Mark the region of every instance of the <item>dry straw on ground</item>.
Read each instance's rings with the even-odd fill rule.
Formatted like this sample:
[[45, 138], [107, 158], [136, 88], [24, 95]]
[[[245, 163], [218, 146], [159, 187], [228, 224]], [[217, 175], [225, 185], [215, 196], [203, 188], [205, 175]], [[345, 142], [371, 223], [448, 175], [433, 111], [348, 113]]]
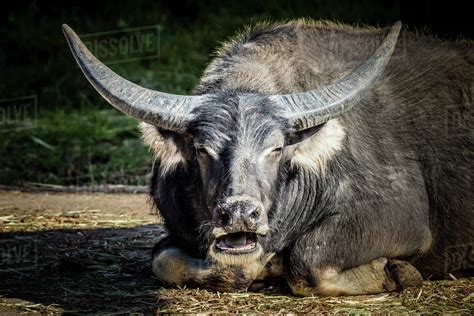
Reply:
[[312, 297], [300, 298], [292, 296], [284, 283], [275, 283], [259, 293], [218, 293], [195, 289], [163, 289], [150, 273], [150, 250], [163, 231], [158, 219], [150, 212], [144, 195], [80, 194], [52, 194], [12, 192], [0, 191], [0, 248], [2, 255], [0, 262], [0, 313], [13, 312], [57, 313], [63, 312], [84, 313], [99, 312], [116, 313], [145, 312], [283, 312], [315, 312], [348, 313], [387, 312], [448, 313], [474, 314], [474, 278], [467, 279], [436, 281], [426, 281], [422, 288], [405, 290], [404, 292], [365, 296], [328, 298]]

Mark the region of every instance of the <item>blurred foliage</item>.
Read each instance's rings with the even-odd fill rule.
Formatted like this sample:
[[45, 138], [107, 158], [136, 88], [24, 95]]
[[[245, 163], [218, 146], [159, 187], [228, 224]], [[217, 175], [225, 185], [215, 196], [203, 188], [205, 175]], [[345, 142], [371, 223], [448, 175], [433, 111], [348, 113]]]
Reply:
[[13, 133], [0, 133], [0, 147], [3, 154], [0, 158], [0, 183], [11, 183], [20, 184], [25, 181], [58, 184], [100, 184], [105, 181], [113, 183], [146, 185], [144, 175], [148, 174], [151, 165], [147, 150], [141, 143], [139, 138], [135, 120], [125, 116], [112, 109], [91, 109], [86, 108], [77, 110], [61, 109], [43, 112], [37, 122], [37, 126], [32, 129], [20, 129]]
[[98, 100], [97, 95], [79, 71], [73, 60], [61, 30], [61, 25], [66, 22], [79, 34], [85, 34], [153, 25], [160, 25], [162, 29], [161, 38], [160, 58], [113, 65], [112, 69], [132, 80], [151, 88], [178, 93], [187, 93], [192, 90], [217, 44], [252, 22], [271, 19], [276, 20], [304, 17], [335, 19], [349, 23], [387, 24], [398, 19], [399, 9], [397, 2], [387, 6], [379, 1], [356, 1], [328, 0], [311, 2], [305, 1], [242, 1], [154, 1], [104, 2], [70, 1], [66, 3], [57, 1], [31, 1], [3, 11], [4, 17], [0, 32], [2, 77], [9, 80], [0, 80], [0, 95], [14, 97], [28, 94], [38, 94], [42, 108], [59, 107], [75, 105], [79, 102], [104, 106]]
[[385, 25], [421, 10], [433, 7], [427, 0], [418, 5], [410, 4], [407, 10], [405, 1], [339, 0], [306, 1], [302, 0], [279, 1], [275, 0], [261, 1], [173, 0], [151, 1], [138, 0], [126, 2], [118, 1], [37, 1], [1, 2], [0, 7], [0, 99], [36, 95], [38, 99], [38, 128], [31, 129], [0, 131], [0, 184], [20, 184], [26, 181], [65, 184], [128, 183], [144, 184], [150, 168], [150, 156], [140, 142], [135, 121], [120, 114], [103, 101], [85, 79], [73, 59], [61, 31], [61, 25], [66, 22], [79, 34], [126, 30], [130, 28], [157, 25], [161, 28], [159, 57], [108, 65], [115, 71], [130, 80], [146, 87], [173, 93], [186, 94], [191, 92], [211, 55], [219, 43], [243, 28], [247, 24], [262, 20], [278, 20], [305, 17], [331, 19], [347, 23], [378, 24]]

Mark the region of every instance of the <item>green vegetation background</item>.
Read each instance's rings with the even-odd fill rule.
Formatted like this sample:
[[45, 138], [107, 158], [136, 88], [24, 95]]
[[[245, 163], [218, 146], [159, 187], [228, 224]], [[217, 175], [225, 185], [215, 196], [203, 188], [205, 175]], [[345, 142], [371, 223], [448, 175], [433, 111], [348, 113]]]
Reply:
[[400, 18], [401, 10], [399, 2], [367, 1], [252, 1], [170, 1], [96, 2], [72, 1], [67, 4], [57, 1], [33, 1], [10, 5], [2, 10], [5, 19], [0, 19], [0, 64], [1, 68], [0, 99], [37, 95], [38, 101], [37, 124], [35, 128], [22, 130], [0, 125], [0, 184], [20, 185], [31, 182], [65, 185], [86, 185], [112, 183], [145, 185], [151, 169], [151, 155], [141, 143], [136, 121], [123, 115], [111, 107], [93, 90], [76, 65], [61, 32], [61, 23], [67, 23], [80, 34], [85, 34], [153, 25], [159, 25], [161, 30], [159, 58], [108, 65], [117, 73], [145, 87], [178, 94], [190, 93], [219, 43], [231, 36], [248, 24], [263, 20], [279, 20], [303, 17], [331, 19], [347, 23], [388, 24]]

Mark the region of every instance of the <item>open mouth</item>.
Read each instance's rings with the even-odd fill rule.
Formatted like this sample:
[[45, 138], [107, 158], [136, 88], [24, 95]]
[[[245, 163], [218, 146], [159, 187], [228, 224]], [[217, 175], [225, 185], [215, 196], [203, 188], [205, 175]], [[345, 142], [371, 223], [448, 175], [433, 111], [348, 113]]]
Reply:
[[223, 251], [235, 253], [243, 253], [250, 252], [256, 249], [257, 245], [257, 236], [255, 233], [243, 232], [239, 232], [235, 233], [227, 234], [220, 237], [216, 240], [216, 249]]

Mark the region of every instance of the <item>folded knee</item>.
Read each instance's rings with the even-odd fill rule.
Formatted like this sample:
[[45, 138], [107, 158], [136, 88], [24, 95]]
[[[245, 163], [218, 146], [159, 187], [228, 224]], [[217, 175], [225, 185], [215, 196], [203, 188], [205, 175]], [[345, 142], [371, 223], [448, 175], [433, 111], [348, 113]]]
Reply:
[[159, 252], [154, 254], [152, 265], [152, 270], [154, 274], [163, 285], [175, 285], [182, 286], [186, 284], [188, 277], [188, 266], [188, 259], [185, 253], [179, 249], [174, 247], [164, 249]]

